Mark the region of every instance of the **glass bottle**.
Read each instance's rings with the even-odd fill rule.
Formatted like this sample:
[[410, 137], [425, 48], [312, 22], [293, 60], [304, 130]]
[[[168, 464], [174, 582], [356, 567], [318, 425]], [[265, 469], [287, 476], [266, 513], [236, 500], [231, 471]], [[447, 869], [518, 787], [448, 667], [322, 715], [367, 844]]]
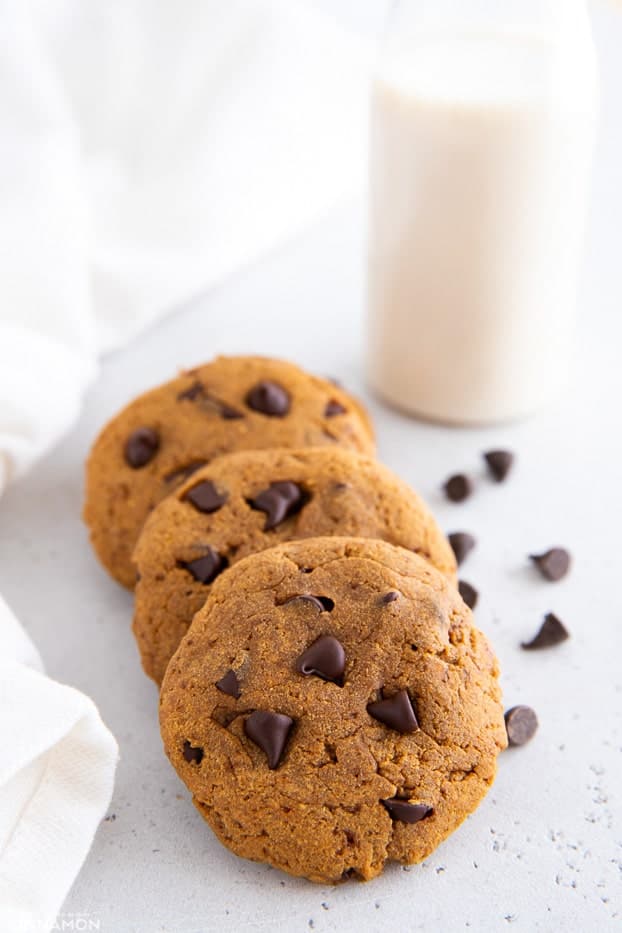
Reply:
[[596, 123], [598, 88], [596, 58], [586, 4], [581, 0], [404, 0], [394, 4], [378, 57], [371, 102], [369, 249], [368, 261], [368, 377], [381, 397], [407, 412], [451, 423], [487, 423], [522, 417], [558, 396], [566, 383], [571, 355], [575, 306]]

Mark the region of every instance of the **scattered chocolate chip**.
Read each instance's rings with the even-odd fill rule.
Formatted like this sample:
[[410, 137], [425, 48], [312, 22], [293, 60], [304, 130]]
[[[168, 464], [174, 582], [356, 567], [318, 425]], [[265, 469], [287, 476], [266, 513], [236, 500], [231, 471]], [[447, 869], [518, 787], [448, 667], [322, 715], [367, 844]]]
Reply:
[[466, 605], [472, 610], [476, 607], [478, 601], [479, 595], [478, 591], [473, 586], [467, 582], [459, 579], [458, 588], [461, 596]]
[[264, 530], [270, 530], [274, 528], [287, 517], [296, 513], [303, 507], [307, 500], [304, 490], [293, 482], [288, 481], [272, 482], [269, 488], [260, 492], [254, 499], [248, 500], [252, 508], [265, 512], [267, 517]]
[[461, 565], [468, 555], [476, 547], [476, 539], [470, 534], [466, 532], [456, 532], [448, 535], [448, 540], [456, 558], [457, 564]]
[[226, 493], [221, 494], [217, 490], [213, 482], [205, 480], [192, 487], [182, 498], [191, 503], [198, 511], [210, 514], [216, 512], [224, 505], [228, 498]]
[[509, 745], [512, 746], [521, 746], [527, 743], [535, 734], [538, 728], [538, 719], [533, 709], [524, 705], [520, 705], [512, 708], [507, 711], [504, 716]]
[[246, 404], [252, 409], [263, 414], [274, 417], [283, 417], [290, 411], [290, 395], [284, 387], [274, 381], [264, 380], [258, 383], [247, 393]]
[[144, 466], [152, 460], [159, 450], [160, 440], [158, 432], [154, 429], [150, 427], [140, 427], [131, 433], [126, 442], [124, 450], [125, 459], [128, 465], [134, 469], [138, 469]]
[[416, 823], [429, 816], [433, 813], [433, 808], [424, 804], [414, 804], [399, 798], [395, 797], [388, 799], [384, 799], [380, 801], [386, 809], [393, 820], [412, 824]]
[[187, 762], [192, 763], [200, 764], [204, 756], [203, 748], [192, 746], [189, 741], [185, 741], [183, 747], [183, 757]]
[[470, 496], [473, 491], [473, 483], [471, 479], [464, 474], [457, 474], [450, 477], [445, 483], [443, 488], [448, 499], [454, 502], [461, 502]]
[[380, 601], [382, 605], [386, 605], [391, 603], [399, 599], [400, 594], [396, 591], [389, 591], [381, 597]]
[[557, 547], [549, 550], [540, 555], [530, 555], [530, 558], [543, 576], [550, 581], [556, 582], [562, 579], [568, 572], [570, 567], [571, 559], [569, 552], [562, 548]]
[[326, 405], [324, 413], [325, 417], [330, 418], [342, 414], [346, 413], [347, 409], [338, 401], [332, 398]]
[[414, 709], [408, 693], [405, 689], [400, 691], [392, 697], [368, 704], [367, 711], [373, 718], [401, 733], [413, 733], [419, 728]]
[[506, 450], [491, 450], [483, 455], [490, 473], [495, 481], [500, 483], [504, 481], [512, 468], [514, 461], [514, 454]]
[[345, 666], [346, 657], [344, 648], [336, 638], [330, 635], [322, 635], [296, 660], [296, 670], [305, 675], [315, 675], [327, 681], [331, 681], [341, 685]]
[[228, 561], [213, 548], [208, 547], [207, 552], [204, 556], [188, 562], [179, 561], [179, 565], [183, 568], [190, 572], [194, 579], [203, 584], [210, 584], [228, 565]]
[[175, 469], [164, 476], [164, 480], [168, 483], [172, 482], [183, 481], [190, 477], [194, 473], [207, 464], [208, 461], [202, 460]]
[[304, 594], [300, 594], [287, 599], [282, 605], [286, 605], [296, 601], [305, 601], [310, 603], [316, 607], [319, 612], [331, 612], [334, 608], [334, 601], [327, 597]]
[[545, 618], [538, 632], [533, 639], [528, 642], [521, 643], [521, 647], [525, 650], [536, 650], [546, 648], [557, 645], [566, 640], [570, 637], [568, 631], [558, 617], [552, 613], [548, 613]]
[[229, 670], [215, 685], [220, 692], [238, 699], [241, 693], [239, 680], [236, 674], [233, 670]]
[[189, 387], [181, 391], [177, 396], [177, 400], [180, 401], [186, 400], [193, 401], [202, 396], [205, 392], [204, 388], [201, 382], [196, 379]]
[[278, 766], [290, 732], [294, 724], [294, 720], [286, 715], [269, 711], [257, 710], [250, 714], [246, 719], [244, 725], [245, 732], [249, 739], [265, 752], [268, 760], [268, 767], [273, 770]]

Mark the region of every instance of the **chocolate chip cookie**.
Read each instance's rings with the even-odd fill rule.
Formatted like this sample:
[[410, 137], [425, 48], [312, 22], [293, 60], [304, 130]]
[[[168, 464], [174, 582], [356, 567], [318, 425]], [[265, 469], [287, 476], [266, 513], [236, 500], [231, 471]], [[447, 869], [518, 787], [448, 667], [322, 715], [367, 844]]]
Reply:
[[161, 693], [161, 729], [167, 755], [193, 795], [194, 803], [222, 842], [238, 854], [320, 882], [335, 882], [348, 877], [373, 878], [388, 861], [410, 863], [422, 861], [476, 808], [494, 779], [497, 755], [507, 744], [496, 659], [452, 583], [417, 555], [379, 540], [347, 538], [317, 538], [287, 543], [245, 558], [217, 580], [168, 667]]
[[197, 611], [201, 608], [216, 577], [226, 568], [247, 555], [293, 539], [335, 534], [383, 539], [410, 549], [427, 558], [442, 572], [455, 580], [456, 564], [453, 552], [428, 509], [414, 491], [385, 467], [369, 457], [339, 448], [310, 448], [298, 450], [248, 451], [221, 457], [199, 471], [157, 506], [146, 522], [133, 555], [140, 576], [136, 588], [134, 629], [145, 671], [159, 684], [171, 657]]
[[130, 558], [144, 520], [155, 505], [198, 468], [222, 454], [238, 450], [309, 446], [344, 447], [371, 454], [374, 447], [369, 420], [362, 413], [362, 406], [336, 385], [311, 375], [290, 363], [257, 357], [221, 357], [208, 364], [189, 371], [134, 400], [105, 427], [95, 442], [87, 463], [85, 517], [96, 554], [113, 577], [129, 588], [133, 588], [136, 574]]

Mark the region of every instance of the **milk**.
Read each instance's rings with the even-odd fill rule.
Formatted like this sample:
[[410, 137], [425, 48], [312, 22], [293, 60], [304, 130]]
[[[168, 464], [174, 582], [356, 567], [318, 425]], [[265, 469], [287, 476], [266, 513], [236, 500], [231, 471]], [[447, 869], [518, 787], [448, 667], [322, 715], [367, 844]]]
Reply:
[[574, 312], [595, 127], [596, 69], [589, 29], [555, 43], [550, 36], [527, 33], [434, 35], [381, 62], [372, 91], [370, 173], [368, 373], [371, 383], [383, 398], [407, 411], [443, 421], [463, 423], [493, 422], [525, 415], [556, 397], [565, 385], [571, 354]]

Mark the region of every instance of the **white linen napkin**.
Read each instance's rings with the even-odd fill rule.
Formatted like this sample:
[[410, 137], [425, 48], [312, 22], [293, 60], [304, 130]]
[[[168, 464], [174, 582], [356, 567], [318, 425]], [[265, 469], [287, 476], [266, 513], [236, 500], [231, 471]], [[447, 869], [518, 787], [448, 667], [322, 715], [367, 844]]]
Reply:
[[[0, 491], [51, 446], [76, 419], [86, 387], [97, 375], [99, 354], [123, 344], [160, 315], [245, 264], [326, 212], [337, 200], [359, 189], [364, 177], [367, 88], [366, 48], [296, 0], [65, 0], [0, 0]], [[35, 650], [0, 598], [0, 931], [38, 933], [49, 928], [86, 854], [110, 799], [117, 748], [90, 699], [45, 677]]]
[[93, 702], [75, 689], [56, 683], [44, 675], [36, 650], [0, 596], [0, 740], [3, 748], [0, 757], [0, 929], [14, 933], [37, 933], [49, 929], [89, 849], [94, 833], [111, 798], [117, 754], [117, 743], [102, 722]]
[[11, 473], [22, 470], [74, 421], [84, 389], [96, 372], [96, 354], [121, 345], [161, 314], [232, 272], [326, 212], [337, 200], [361, 188], [364, 176], [367, 97], [367, 47], [297, 0], [109, 0], [0, 0], [0, 470], [0, 489]]

